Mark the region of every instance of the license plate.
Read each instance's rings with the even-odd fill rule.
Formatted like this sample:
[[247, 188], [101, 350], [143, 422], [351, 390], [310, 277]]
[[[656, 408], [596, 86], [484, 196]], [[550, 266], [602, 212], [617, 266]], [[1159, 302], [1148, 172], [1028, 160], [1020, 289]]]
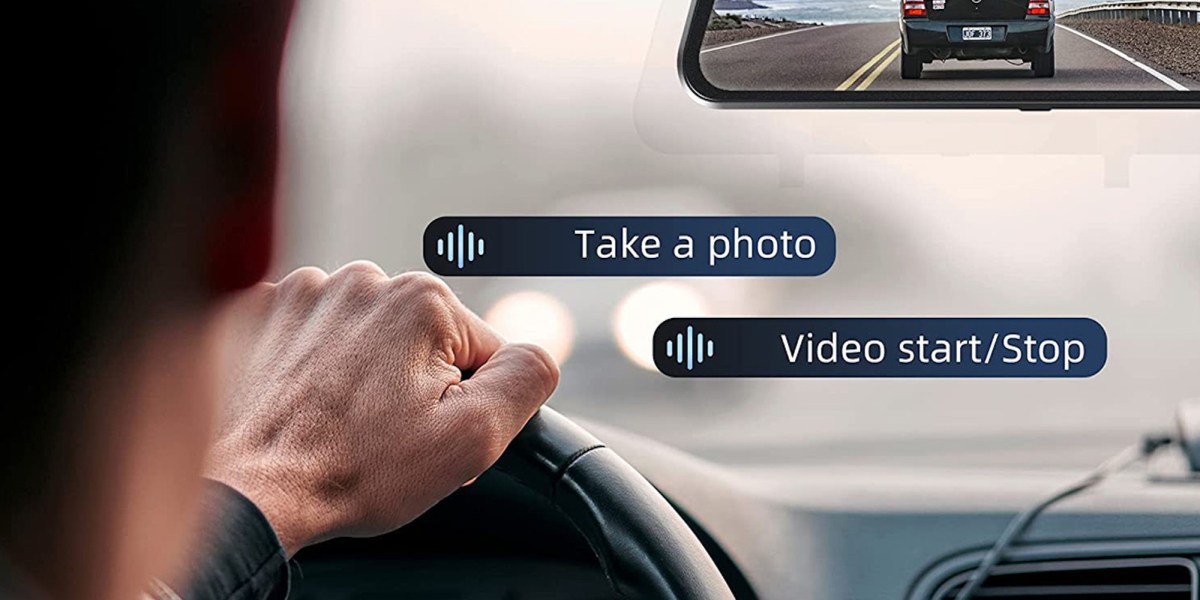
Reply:
[[988, 41], [992, 40], [992, 27], [963, 27], [962, 32], [962, 37], [964, 41]]

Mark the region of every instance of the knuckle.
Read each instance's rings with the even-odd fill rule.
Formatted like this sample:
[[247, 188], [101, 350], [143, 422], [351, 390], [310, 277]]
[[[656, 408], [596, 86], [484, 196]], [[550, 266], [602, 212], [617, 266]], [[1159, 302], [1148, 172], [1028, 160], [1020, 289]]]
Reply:
[[381, 267], [371, 261], [363, 260], [356, 260], [344, 265], [331, 275], [331, 278], [340, 279], [356, 279], [377, 280], [386, 278], [386, 274]]
[[422, 272], [413, 272], [397, 277], [396, 292], [392, 298], [398, 309], [410, 312], [419, 316], [426, 334], [444, 348], [453, 348], [459, 332], [456, 314], [453, 308], [456, 298], [446, 283], [437, 277]]
[[358, 306], [369, 306], [376, 301], [380, 283], [386, 279], [386, 274], [376, 265], [368, 261], [356, 261], [343, 266], [330, 276], [330, 282], [337, 286], [339, 298], [351, 305]]
[[327, 274], [321, 269], [314, 267], [302, 267], [288, 274], [278, 285], [278, 289], [285, 295], [297, 295], [306, 297], [318, 295], [328, 278]]
[[424, 272], [411, 272], [400, 276], [395, 279], [397, 286], [406, 292], [433, 299], [443, 300], [454, 297], [453, 293], [445, 282], [440, 278]]
[[290, 273], [284, 278], [283, 283], [300, 281], [307, 282], [313, 281], [320, 282], [325, 280], [328, 276], [325, 271], [317, 267], [311, 266], [306, 266], [298, 268]]
[[543, 348], [535, 344], [523, 343], [513, 343], [511, 351], [521, 353], [523, 361], [538, 379], [543, 382], [551, 389], [557, 385], [560, 374], [558, 365], [554, 358]]

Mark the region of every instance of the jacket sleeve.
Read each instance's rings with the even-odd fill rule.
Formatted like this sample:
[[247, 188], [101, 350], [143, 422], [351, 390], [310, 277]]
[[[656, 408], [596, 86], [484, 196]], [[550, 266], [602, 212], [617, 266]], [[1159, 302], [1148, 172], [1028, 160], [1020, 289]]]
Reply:
[[250, 500], [229, 486], [213, 481], [206, 481], [203, 500], [204, 527], [194, 551], [190, 575], [185, 583], [170, 586], [182, 600], [282, 600], [287, 597], [289, 586], [289, 571], [286, 553], [268, 520]]

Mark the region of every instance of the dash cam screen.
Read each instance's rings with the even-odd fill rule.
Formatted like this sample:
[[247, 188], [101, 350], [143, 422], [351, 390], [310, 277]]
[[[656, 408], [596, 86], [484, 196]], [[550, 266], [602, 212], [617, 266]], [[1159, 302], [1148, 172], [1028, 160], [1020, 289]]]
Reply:
[[886, 92], [1027, 92], [1184, 92], [1200, 90], [1200, 2], [1106, 2], [1091, 0], [712, 0], [698, 53], [700, 72], [709, 85], [723, 91]]

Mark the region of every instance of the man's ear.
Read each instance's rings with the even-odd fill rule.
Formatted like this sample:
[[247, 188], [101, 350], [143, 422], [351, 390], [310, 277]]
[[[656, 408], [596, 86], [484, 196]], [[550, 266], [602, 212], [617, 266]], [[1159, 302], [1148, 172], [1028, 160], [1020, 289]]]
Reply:
[[279, 126], [279, 79], [284, 48], [292, 10], [292, 1], [235, 3], [238, 8], [225, 15], [220, 24], [213, 72], [215, 150], [226, 182], [224, 203], [211, 223], [207, 239], [208, 251], [207, 280], [213, 292], [220, 293], [235, 291], [255, 284], [265, 276], [270, 265], [274, 243], [275, 213], [275, 181], [277, 166]]

